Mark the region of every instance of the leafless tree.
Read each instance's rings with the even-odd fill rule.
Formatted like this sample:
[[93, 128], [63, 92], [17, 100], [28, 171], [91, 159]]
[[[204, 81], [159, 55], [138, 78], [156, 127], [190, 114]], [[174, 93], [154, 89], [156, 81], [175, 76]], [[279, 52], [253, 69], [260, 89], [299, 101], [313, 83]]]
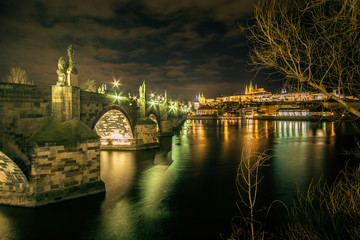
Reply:
[[[247, 26], [242, 26], [249, 40], [251, 51], [251, 62], [255, 70], [273, 69], [277, 72], [284, 74], [285, 78], [299, 86], [299, 90], [305, 87], [317, 90], [341, 104], [350, 112], [360, 118], [360, 111], [339, 95], [348, 95], [359, 96], [360, 90], [360, 0], [313, 0], [309, 1], [303, 0], [261, 0], [256, 4], [253, 19], [248, 22]], [[334, 89], [339, 94], [335, 96]]]
[[[268, 166], [268, 160], [271, 158], [270, 149], [260, 152], [258, 147], [262, 144], [260, 139], [263, 137], [263, 132], [260, 130], [260, 138], [258, 135], [250, 136], [243, 149], [241, 159], [238, 168], [236, 180], [236, 185], [240, 201], [237, 203], [241, 216], [233, 218], [233, 231], [230, 238], [231, 240], [244, 239], [254, 240], [267, 239], [270, 237], [270, 233], [265, 232], [265, 221], [260, 220], [256, 213], [259, 213], [259, 209], [256, 209], [256, 203], [259, 195], [258, 189], [263, 177], [259, 172], [262, 167]], [[264, 209], [270, 211], [272, 204], [279, 201], [273, 201], [269, 207]]]
[[18, 67], [12, 67], [11, 69], [10, 67], [10, 72], [8, 76], [7, 74], [6, 81], [6, 82], [22, 84], [34, 85], [33, 81], [29, 80], [25, 70], [22, 69]]
[[95, 92], [97, 91], [97, 87], [94, 80], [91, 80], [89, 79], [81, 85], [80, 88], [85, 91], [91, 92]]

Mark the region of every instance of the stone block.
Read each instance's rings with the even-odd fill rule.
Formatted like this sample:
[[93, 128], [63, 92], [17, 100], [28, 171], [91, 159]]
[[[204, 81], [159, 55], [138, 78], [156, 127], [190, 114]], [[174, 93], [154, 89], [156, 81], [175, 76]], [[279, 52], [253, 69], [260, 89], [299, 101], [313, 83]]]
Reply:
[[78, 87], [68, 86], [62, 86], [52, 85], [52, 116], [63, 122], [71, 120], [74, 118], [80, 118], [80, 90]]
[[[64, 148], [64, 146], [35, 147], [32, 152], [32, 167], [29, 182], [24, 176], [21, 178], [16, 177], [15, 179], [19, 179], [18, 182], [10, 178], [11, 174], [6, 174], [9, 181], [5, 182], [0, 182], [0, 203], [13, 205], [30, 206], [37, 206], [91, 194], [99, 193], [105, 191], [104, 185], [100, 178], [100, 157], [96, 150], [100, 148], [98, 138], [81, 142], [71, 148]], [[6, 161], [8, 162], [1, 161], [1, 153], [0, 156], [0, 165], [4, 168], [9, 162], [11, 166], [15, 166], [11, 160]], [[17, 199], [19, 193], [28, 195], [21, 200]], [[57, 154], [60, 150], [63, 153]]]

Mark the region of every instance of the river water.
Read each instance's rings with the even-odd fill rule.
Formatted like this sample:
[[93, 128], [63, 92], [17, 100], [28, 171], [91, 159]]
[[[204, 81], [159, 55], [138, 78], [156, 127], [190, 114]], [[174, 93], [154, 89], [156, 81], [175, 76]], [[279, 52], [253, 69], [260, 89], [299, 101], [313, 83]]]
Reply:
[[[260, 169], [259, 175], [264, 177], [258, 189], [257, 208], [259, 209], [270, 204], [274, 200], [280, 200], [289, 206], [296, 197], [298, 189], [302, 192], [312, 180], [322, 178], [331, 183], [350, 157], [344, 153], [356, 148], [355, 138], [357, 134], [351, 124], [324, 122], [313, 123], [302, 121], [270, 121], [250, 120], [228, 121], [204, 120], [187, 120], [179, 133], [172, 137], [162, 137], [160, 149], [137, 151], [101, 151], [101, 174], [107, 190], [106, 194], [83, 198], [34, 209], [0, 206], [0, 240], [7, 239], [120, 239], [128, 240], [139, 239], [222, 239], [231, 234], [231, 219], [240, 214], [236, 204], [239, 199], [235, 184], [236, 173], [242, 154], [252, 154], [270, 149], [268, 153], [272, 156], [267, 166]], [[273, 227], [281, 223], [286, 212], [283, 207], [275, 207], [268, 221]], [[246, 213], [246, 208], [239, 207]]]

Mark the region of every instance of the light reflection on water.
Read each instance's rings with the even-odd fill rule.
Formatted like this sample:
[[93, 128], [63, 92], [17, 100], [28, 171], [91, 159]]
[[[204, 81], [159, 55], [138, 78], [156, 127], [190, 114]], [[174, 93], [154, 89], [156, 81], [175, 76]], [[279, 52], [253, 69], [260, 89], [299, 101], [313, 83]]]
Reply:
[[231, 218], [239, 213], [235, 203], [238, 199], [234, 183], [238, 164], [244, 149], [249, 153], [271, 149], [273, 156], [270, 161], [271, 165], [260, 172], [265, 176], [259, 190], [259, 208], [276, 199], [291, 204], [297, 193], [297, 185], [302, 191], [313, 178], [333, 179], [348, 158], [342, 154], [344, 150], [351, 150], [355, 145], [353, 136], [354, 132], [350, 125], [343, 124], [336, 128], [334, 124], [329, 122], [313, 123], [301, 121], [264, 121], [248, 119], [247, 120], [203, 121], [195, 120], [187, 121], [179, 134], [171, 138], [162, 138], [161, 149], [132, 152], [101, 151], [101, 175], [107, 190], [105, 197], [91, 197], [35, 209], [0, 207], [0, 235], [10, 239], [64, 239], [68, 238], [87, 239], [220, 239], [220, 233], [228, 234], [231, 230]]

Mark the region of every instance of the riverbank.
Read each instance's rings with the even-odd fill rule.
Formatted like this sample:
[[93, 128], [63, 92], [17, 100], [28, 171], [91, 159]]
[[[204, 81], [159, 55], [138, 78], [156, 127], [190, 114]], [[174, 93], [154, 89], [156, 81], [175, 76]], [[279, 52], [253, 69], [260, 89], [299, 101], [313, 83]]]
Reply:
[[314, 122], [319, 121], [328, 121], [330, 122], [342, 120], [345, 121], [350, 121], [355, 119], [348, 117], [342, 117], [342, 118], [331, 116], [279, 116], [256, 116], [252, 118], [234, 117], [213, 116], [188, 116], [187, 119], [190, 120], [238, 120], [245, 119], [264, 120], [268, 120], [273, 121], [277, 120], [294, 121], [310, 121]]

